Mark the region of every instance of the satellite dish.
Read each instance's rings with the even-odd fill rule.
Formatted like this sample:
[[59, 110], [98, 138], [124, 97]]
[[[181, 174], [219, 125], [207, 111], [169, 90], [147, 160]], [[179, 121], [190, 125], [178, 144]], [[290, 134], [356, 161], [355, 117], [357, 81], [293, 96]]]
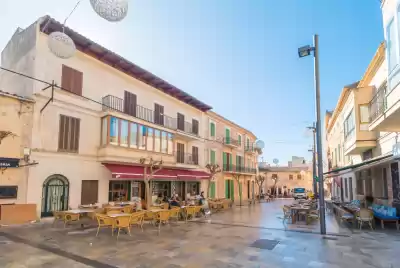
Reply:
[[277, 164], [278, 166], [279, 160], [275, 158], [274, 160], [273, 158], [273, 162], [276, 166]]
[[257, 140], [255, 143], [255, 147], [258, 149], [264, 149], [265, 145], [263, 141], [261, 140]]
[[90, 0], [91, 5], [94, 11], [101, 17], [106, 20], [110, 22], [118, 22], [124, 19], [126, 16], [128, 12], [128, 0]]
[[63, 59], [67, 59], [73, 57], [75, 53], [76, 49], [75, 45], [73, 41], [69, 36], [62, 32], [54, 32], [49, 35], [48, 42], [48, 46], [51, 52], [56, 56]]

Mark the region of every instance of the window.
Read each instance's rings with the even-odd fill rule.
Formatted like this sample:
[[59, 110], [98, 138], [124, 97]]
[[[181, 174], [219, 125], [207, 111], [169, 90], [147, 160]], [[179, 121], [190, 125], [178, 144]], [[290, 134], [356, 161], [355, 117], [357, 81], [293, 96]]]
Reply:
[[198, 120], [194, 119], [192, 119], [192, 133], [196, 135], [200, 134], [199, 133], [199, 124]]
[[250, 139], [248, 138], [246, 138], [246, 147], [249, 148], [250, 148]]
[[83, 75], [83, 73], [65, 65], [62, 65], [62, 70], [61, 87], [65, 90], [78, 95], [82, 95]]
[[398, 62], [397, 55], [397, 45], [398, 41], [397, 40], [397, 35], [394, 20], [390, 21], [386, 28], [386, 46], [388, 61], [388, 70], [390, 74], [395, 68]]
[[216, 164], [216, 152], [214, 150], [210, 150], [210, 160], [211, 164]]
[[154, 122], [155, 124], [164, 125], [164, 106], [160, 105], [156, 103], [155, 102], [154, 117]]
[[183, 114], [177, 113], [177, 129], [183, 131], [185, 131], [185, 116]]
[[110, 144], [117, 145], [118, 145], [119, 129], [119, 119], [115, 118], [116, 117], [111, 117], [110, 120]]
[[357, 194], [360, 195], [364, 195], [364, 180], [360, 179], [362, 178], [357, 178], [356, 180]]
[[185, 163], [184, 158], [185, 154], [184, 149], [184, 144], [180, 143], [177, 143], [177, 163]]
[[149, 127], [147, 129], [147, 149], [145, 150], [152, 151], [154, 150], [154, 129]]
[[18, 186], [0, 186], [0, 199], [16, 199], [17, 197], [18, 190]]
[[236, 171], [243, 171], [243, 169], [242, 168], [244, 163], [243, 162], [243, 157], [239, 155], [236, 155]]
[[198, 151], [198, 147], [194, 146], [192, 146], [192, 158], [193, 164], [198, 165], [199, 163], [198, 159], [199, 159]]
[[130, 126], [130, 147], [133, 148], [137, 148], [138, 146], [138, 125], [135, 123], [131, 123]]
[[238, 146], [241, 146], [242, 142], [242, 137], [239, 133], [238, 135]]
[[346, 177], [344, 180], [345, 195], [346, 198], [348, 198], [348, 180]]
[[[360, 115], [360, 123], [362, 124], [369, 123], [369, 109], [368, 104], [362, 104], [364, 105], [359, 105]], [[368, 130], [368, 128], [366, 129], [361, 129], [362, 127], [360, 126], [360, 130]]]
[[226, 171], [231, 171], [232, 169], [232, 155], [229, 153], [223, 152], [223, 170]]
[[291, 173], [289, 176], [289, 180], [293, 180], [293, 175]]
[[120, 144], [121, 146], [128, 147], [128, 134], [129, 130], [128, 125], [129, 125], [128, 121], [124, 120], [121, 120], [121, 127]]
[[300, 180], [302, 179], [302, 175], [301, 174], [297, 174], [297, 179]]
[[161, 153], [165, 153], [166, 155], [168, 148], [168, 143], [167, 136], [167, 132], [165, 132], [163, 131], [161, 135]]
[[101, 143], [102, 145], [106, 145], [107, 144], [108, 136], [107, 138], [108, 134], [108, 121], [107, 117], [103, 117], [105, 118], [102, 118], [102, 130]]
[[134, 94], [128, 91], [125, 91], [124, 94], [124, 113], [131, 115], [136, 117], [137, 101], [137, 96]]
[[355, 128], [354, 115], [354, 110], [352, 110], [345, 120], [344, 123], [344, 134], [345, 140], [349, 139], [353, 136]]
[[159, 130], [154, 130], [154, 151], [156, 152], [160, 152], [161, 150], [161, 131]]
[[340, 143], [338, 146], [338, 160], [340, 163], [341, 159], [341, 149], [340, 151], [341, 147], [340, 149]]
[[212, 122], [210, 124], [210, 135], [211, 137], [215, 137], [216, 133], [216, 129], [215, 124], [216, 123]]
[[173, 154], [174, 149], [173, 142], [173, 135], [174, 134], [168, 133], [168, 154]]
[[59, 128], [59, 134], [58, 151], [69, 152], [77, 153], [79, 150], [80, 126], [80, 120], [79, 118], [69, 117], [71, 116], [60, 115]]
[[145, 150], [146, 149], [147, 133], [147, 127], [145, 126], [139, 126], [139, 143], [138, 145], [139, 149]]

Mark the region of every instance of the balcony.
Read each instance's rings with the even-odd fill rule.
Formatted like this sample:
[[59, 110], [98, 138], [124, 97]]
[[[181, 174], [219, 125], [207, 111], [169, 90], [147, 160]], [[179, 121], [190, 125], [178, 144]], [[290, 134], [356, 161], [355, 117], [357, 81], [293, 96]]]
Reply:
[[176, 119], [176, 132], [177, 130], [176, 136], [184, 140], [189, 141], [195, 139], [199, 139], [199, 128], [195, 126], [191, 123], [186, 121]]
[[199, 156], [197, 155], [176, 151], [175, 154], [176, 158], [176, 162], [177, 164], [192, 165], [199, 165]]
[[224, 137], [222, 140], [224, 145], [229, 146], [227, 147], [235, 148], [240, 147], [240, 145], [238, 141], [239, 140], [236, 140], [230, 137]]
[[139, 105], [133, 105], [124, 107], [124, 100], [121, 98], [112, 95], [108, 95], [102, 98], [103, 110], [104, 111], [108, 110], [112, 110], [120, 112], [154, 124], [162, 126], [172, 130], [177, 130], [177, 119], [173, 118], [166, 115], [162, 115], [156, 114], [153, 110], [143, 107]]
[[396, 86], [391, 91], [388, 87], [386, 83], [380, 87], [373, 98], [369, 104], [369, 110], [370, 116], [369, 129], [370, 131], [375, 130], [385, 132], [400, 132], [400, 124], [397, 123], [400, 121], [400, 85]]
[[245, 145], [245, 149], [244, 147], [245, 153], [253, 154], [252, 155], [256, 153], [257, 151], [255, 147], [256, 146], [250, 145]]
[[255, 168], [251, 168], [242, 166], [238, 166], [234, 165], [224, 164], [223, 167], [223, 172], [232, 173], [250, 174], [256, 174], [256, 170]]

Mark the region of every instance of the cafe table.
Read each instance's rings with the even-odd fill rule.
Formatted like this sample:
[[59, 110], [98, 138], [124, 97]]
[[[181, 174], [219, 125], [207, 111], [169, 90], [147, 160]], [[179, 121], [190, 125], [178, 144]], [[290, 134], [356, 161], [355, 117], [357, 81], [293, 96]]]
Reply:
[[307, 206], [296, 206], [298, 205], [294, 206], [290, 207], [290, 208], [292, 212], [292, 222], [293, 224], [297, 222], [295, 221], [298, 221], [298, 218], [299, 212], [304, 212], [304, 211], [308, 213], [311, 209], [311, 207]]

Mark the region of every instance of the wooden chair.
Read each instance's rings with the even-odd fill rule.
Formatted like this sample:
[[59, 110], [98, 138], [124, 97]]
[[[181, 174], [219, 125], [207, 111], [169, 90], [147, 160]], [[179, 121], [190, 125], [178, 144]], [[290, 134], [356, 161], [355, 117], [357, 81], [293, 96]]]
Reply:
[[130, 223], [131, 227], [132, 225], [136, 225], [141, 228], [141, 229], [143, 233], [143, 225], [145, 212], [136, 212], [131, 215]]
[[64, 228], [65, 228], [67, 224], [72, 222], [76, 222], [80, 220], [80, 214], [71, 213], [65, 212], [64, 215]]
[[97, 214], [105, 214], [105, 212], [104, 208], [98, 208], [93, 211], [95, 212], [92, 212], [88, 213], [88, 218], [89, 216], [92, 220], [96, 220], [97, 218]]
[[163, 222], [164, 224], [168, 223], [168, 222], [170, 215], [170, 211], [168, 210], [164, 210], [166, 211], [160, 211], [156, 213], [155, 221], [158, 223], [158, 233], [160, 233], [160, 228]]
[[122, 210], [123, 212], [124, 213], [128, 214], [132, 213], [133, 209], [132, 206], [125, 206], [125, 208], [124, 206]]
[[96, 232], [96, 237], [98, 236], [100, 228], [106, 227], [110, 227], [112, 232], [112, 236], [113, 236], [114, 226], [114, 219], [108, 216], [101, 214], [96, 214], [97, 221], [98, 225], [97, 234]]
[[185, 217], [185, 221], [186, 223], [189, 218], [193, 218], [195, 215], [195, 213], [196, 207], [192, 206], [187, 206], [189, 207], [185, 207], [185, 213], [186, 211], [185, 215], [186, 213]]
[[115, 218], [114, 223], [114, 228], [117, 229], [118, 229], [117, 238], [118, 241], [119, 234], [121, 229], [125, 229], [127, 230], [129, 235], [131, 236], [130, 228], [131, 224], [131, 216], [133, 215], [130, 215], [126, 216], [120, 216]]
[[144, 221], [148, 221], [149, 223], [153, 224], [155, 217], [155, 213], [154, 213], [150, 211], [145, 211], [144, 214]]
[[307, 225], [311, 223], [314, 220], [318, 220], [319, 218], [319, 211], [317, 210], [311, 210], [307, 215], [306, 219], [306, 223]]
[[175, 219], [177, 220], [175, 221], [179, 221], [180, 213], [180, 208], [178, 207], [173, 207], [173, 209], [172, 207], [170, 211], [169, 209], [170, 214], [170, 218]]
[[195, 216], [199, 216], [200, 212], [202, 208], [202, 206], [195, 206], [194, 213]]
[[54, 226], [57, 221], [61, 221], [64, 222], [64, 215], [65, 215], [64, 211], [55, 211], [53, 212], [54, 218], [54, 220], [52, 225], [54, 228]]
[[373, 212], [370, 210], [365, 208], [361, 208], [359, 212], [358, 211], [357, 216], [356, 218], [358, 222], [360, 230], [361, 230], [363, 223], [368, 223], [372, 231], [373, 229], [373, 227], [372, 222], [374, 218], [373, 217]]

